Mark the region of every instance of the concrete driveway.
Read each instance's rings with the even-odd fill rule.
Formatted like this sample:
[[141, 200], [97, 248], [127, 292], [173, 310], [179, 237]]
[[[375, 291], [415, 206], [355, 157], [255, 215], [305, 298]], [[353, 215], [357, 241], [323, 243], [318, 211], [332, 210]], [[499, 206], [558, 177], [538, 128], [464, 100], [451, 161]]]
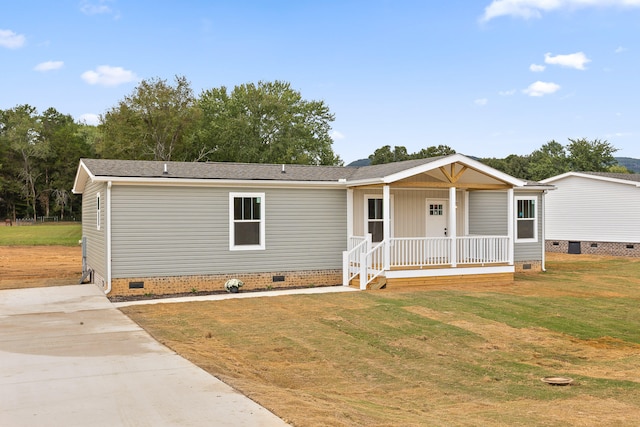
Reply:
[[112, 305], [98, 288], [92, 285], [67, 286], [0, 291], [0, 426], [287, 426], [285, 422], [273, 414], [159, 343]]

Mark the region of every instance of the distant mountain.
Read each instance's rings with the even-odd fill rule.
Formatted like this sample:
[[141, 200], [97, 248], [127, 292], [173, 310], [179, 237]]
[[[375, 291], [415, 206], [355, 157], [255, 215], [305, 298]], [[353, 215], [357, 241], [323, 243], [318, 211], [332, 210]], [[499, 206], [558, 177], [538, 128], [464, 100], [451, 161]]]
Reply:
[[367, 158], [363, 158], [365, 159], [360, 159], [352, 162], [347, 165], [347, 167], [354, 166], [352, 167], [366, 166], [370, 165], [370, 160]]
[[640, 159], [631, 158], [625, 157], [617, 157], [615, 158], [619, 165], [626, 167], [629, 171], [636, 173], [640, 173]]

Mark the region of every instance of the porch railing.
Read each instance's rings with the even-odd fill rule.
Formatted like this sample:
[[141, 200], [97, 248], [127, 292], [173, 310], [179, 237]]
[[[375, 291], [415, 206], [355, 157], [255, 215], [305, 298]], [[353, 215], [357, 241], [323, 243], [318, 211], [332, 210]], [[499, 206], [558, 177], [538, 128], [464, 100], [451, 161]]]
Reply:
[[460, 264], [481, 264], [504, 263], [509, 262], [509, 238], [506, 236], [464, 236], [457, 238], [456, 246], [457, 262]]
[[386, 241], [383, 240], [367, 252], [361, 255], [360, 272], [360, 289], [366, 289], [366, 286], [385, 271], [384, 254]]
[[[378, 243], [375, 247], [371, 247], [371, 235], [365, 237], [350, 236], [348, 243], [349, 250], [343, 253], [343, 284], [347, 285], [360, 273], [360, 285], [362, 289], [385, 271], [385, 264], [390, 268], [416, 268], [449, 266], [454, 267], [458, 265], [510, 263], [509, 236], [460, 236], [453, 239], [445, 237], [435, 238], [395, 238]], [[389, 262], [385, 263], [385, 249], [388, 244]], [[455, 254], [452, 254], [452, 244], [454, 244]]]
[[413, 268], [417, 267], [443, 265], [450, 264], [450, 256], [451, 238], [392, 238], [390, 250], [391, 257], [390, 264], [393, 267], [409, 267]]
[[348, 286], [351, 281], [361, 272], [361, 267], [362, 255], [367, 253], [371, 246], [371, 235], [365, 236], [367, 237], [350, 236], [348, 240], [348, 250], [343, 253], [343, 285]]

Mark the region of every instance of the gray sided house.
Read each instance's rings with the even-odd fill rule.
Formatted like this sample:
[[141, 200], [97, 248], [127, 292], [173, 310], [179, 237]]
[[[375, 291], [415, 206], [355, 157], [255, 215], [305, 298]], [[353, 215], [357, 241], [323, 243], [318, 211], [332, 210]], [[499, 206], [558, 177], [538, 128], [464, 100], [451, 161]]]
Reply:
[[546, 212], [547, 224], [545, 236], [547, 251], [553, 252], [599, 254], [640, 257], [640, 174], [601, 173], [591, 172], [570, 172], [541, 181], [553, 185], [557, 188], [547, 196]]
[[225, 281], [234, 277], [244, 281], [246, 289], [347, 284], [365, 289], [386, 284], [390, 286], [448, 281], [512, 281], [515, 271], [544, 269], [544, 197], [550, 186], [522, 181], [462, 155], [454, 155], [364, 167], [343, 167], [223, 163], [196, 163], [81, 159], [72, 191], [83, 196], [84, 270], [110, 295], [167, 294], [194, 291], [222, 290]]

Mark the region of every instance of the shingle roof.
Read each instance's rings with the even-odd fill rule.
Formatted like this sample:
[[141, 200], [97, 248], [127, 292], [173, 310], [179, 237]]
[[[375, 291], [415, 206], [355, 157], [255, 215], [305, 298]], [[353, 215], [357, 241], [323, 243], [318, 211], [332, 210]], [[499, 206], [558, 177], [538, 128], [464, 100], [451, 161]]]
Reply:
[[[248, 163], [176, 162], [125, 160], [91, 159], [83, 159], [82, 161], [94, 176], [131, 178], [135, 177], [148, 178], [159, 177], [185, 179], [215, 179], [248, 180], [308, 181], [336, 181], [349, 178], [356, 168], [333, 166], [285, 165], [283, 171], [283, 165]], [[167, 168], [167, 174], [163, 174], [165, 164]]]
[[640, 182], [640, 174], [613, 173], [605, 172], [580, 172], [578, 173], [603, 177], [616, 179], [636, 182]]
[[356, 169], [349, 179], [354, 181], [368, 179], [384, 177], [409, 169], [429, 163], [440, 159], [447, 156], [438, 156], [429, 158], [410, 160], [398, 162], [375, 165], [357, 167]]

